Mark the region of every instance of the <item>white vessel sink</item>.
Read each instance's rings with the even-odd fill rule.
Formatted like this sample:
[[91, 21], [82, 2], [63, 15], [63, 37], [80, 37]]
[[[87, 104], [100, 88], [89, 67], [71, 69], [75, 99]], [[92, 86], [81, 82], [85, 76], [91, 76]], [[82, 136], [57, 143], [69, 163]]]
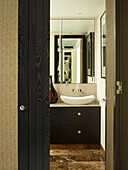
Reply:
[[65, 96], [61, 95], [60, 97], [62, 101], [66, 103], [67, 104], [80, 105], [84, 104], [88, 104], [92, 102], [95, 98], [95, 96], [93, 95], [87, 96], [77, 97], [73, 97]]

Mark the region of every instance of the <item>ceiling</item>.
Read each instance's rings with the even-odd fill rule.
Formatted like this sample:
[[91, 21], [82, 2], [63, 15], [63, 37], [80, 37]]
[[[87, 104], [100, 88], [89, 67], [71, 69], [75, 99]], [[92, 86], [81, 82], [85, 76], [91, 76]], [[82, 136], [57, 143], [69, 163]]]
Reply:
[[63, 34], [71, 34], [69, 35], [76, 34], [88, 34], [89, 32], [93, 32], [94, 30], [94, 20], [62, 20], [64, 21], [56, 20], [51, 20], [50, 23], [50, 28], [51, 32]]
[[80, 40], [82, 39], [76, 38], [78, 39], [73, 39], [69, 38], [71, 39], [63, 39], [62, 42], [62, 46], [76, 46], [79, 42], [80, 44]]
[[105, 0], [50, 0], [50, 14], [51, 18], [56, 18], [77, 17], [81, 17], [94, 18], [99, 16], [104, 12], [105, 8]]

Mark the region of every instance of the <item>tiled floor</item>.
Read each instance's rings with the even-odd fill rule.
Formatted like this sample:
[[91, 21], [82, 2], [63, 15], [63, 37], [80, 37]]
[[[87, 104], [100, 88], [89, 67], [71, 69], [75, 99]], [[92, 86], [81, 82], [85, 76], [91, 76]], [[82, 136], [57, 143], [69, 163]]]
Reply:
[[54, 144], [50, 145], [50, 170], [105, 170], [105, 153], [101, 146], [99, 145], [95, 145], [77, 144], [59, 145], [52, 145]]

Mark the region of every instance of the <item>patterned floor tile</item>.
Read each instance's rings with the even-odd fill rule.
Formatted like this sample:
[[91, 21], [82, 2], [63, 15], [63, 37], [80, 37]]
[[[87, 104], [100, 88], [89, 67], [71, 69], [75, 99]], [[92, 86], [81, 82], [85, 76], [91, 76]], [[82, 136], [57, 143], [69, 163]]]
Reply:
[[80, 144], [74, 145], [69, 144], [71, 145], [51, 145], [50, 148], [50, 170], [105, 170], [105, 153], [102, 147], [98, 145], [88, 145]]

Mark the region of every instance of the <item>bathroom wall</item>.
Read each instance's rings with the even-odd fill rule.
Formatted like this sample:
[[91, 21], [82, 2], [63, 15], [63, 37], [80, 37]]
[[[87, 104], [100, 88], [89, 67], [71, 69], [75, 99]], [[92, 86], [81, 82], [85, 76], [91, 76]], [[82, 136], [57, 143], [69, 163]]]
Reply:
[[95, 59], [96, 63], [96, 67], [95, 69], [96, 75], [97, 91], [97, 99], [99, 100], [101, 107], [101, 144], [105, 150], [105, 113], [106, 115], [105, 110], [105, 108], [106, 102], [102, 100], [105, 99], [106, 99], [106, 83], [104, 78], [101, 78], [101, 56], [100, 39], [100, 18], [104, 12], [105, 11], [104, 9], [100, 16], [99, 15], [96, 19], [95, 27], [96, 37], [96, 46], [95, 51], [96, 61]]
[[72, 59], [72, 66], [71, 64], [72, 70], [71, 69], [72, 72], [72, 83], [78, 82], [77, 81], [77, 48], [75, 47], [72, 51], [73, 56]]
[[0, 0], [0, 170], [18, 170], [18, 107], [17, 109], [18, 103], [18, 0]]

